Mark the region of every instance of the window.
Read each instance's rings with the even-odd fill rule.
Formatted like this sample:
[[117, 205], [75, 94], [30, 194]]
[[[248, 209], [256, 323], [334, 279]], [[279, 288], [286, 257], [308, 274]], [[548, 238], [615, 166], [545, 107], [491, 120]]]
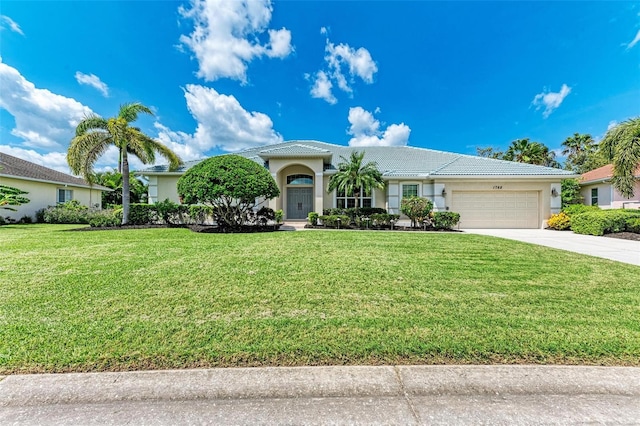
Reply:
[[402, 187], [402, 198], [406, 198], [414, 196], [417, 197], [418, 195], [418, 185], [416, 184], [403, 184]]
[[309, 175], [299, 174], [294, 174], [296, 175], [291, 175], [287, 176], [287, 185], [313, 185], [313, 177]]
[[62, 189], [58, 189], [58, 193], [57, 200], [58, 203], [63, 203], [69, 201], [73, 199], [73, 192], [72, 190]]
[[597, 206], [598, 204], [598, 189], [596, 188], [592, 188], [591, 191], [591, 205], [593, 205]]
[[336, 208], [352, 208], [356, 207], [360, 205], [360, 199], [362, 199], [362, 207], [372, 207], [372, 199], [371, 194], [363, 194], [362, 198], [361, 196], [356, 197], [352, 194], [346, 195], [344, 191], [338, 191], [336, 197]]

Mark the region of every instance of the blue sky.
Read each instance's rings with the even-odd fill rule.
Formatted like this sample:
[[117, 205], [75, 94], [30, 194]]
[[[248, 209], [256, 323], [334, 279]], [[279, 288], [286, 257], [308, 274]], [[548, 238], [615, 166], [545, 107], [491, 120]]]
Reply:
[[[506, 148], [512, 140], [527, 137], [558, 150], [563, 140], [576, 132], [602, 137], [609, 126], [640, 114], [640, 2], [581, 2], [281, 1], [197, 0], [183, 1], [1, 1], [0, 10], [0, 151], [67, 172], [65, 153], [77, 122], [91, 112], [110, 118], [124, 102], [142, 102], [156, 113], [135, 123], [149, 135], [164, 142], [187, 160], [288, 140], [311, 139], [361, 148], [370, 145], [409, 145], [474, 155], [477, 147]], [[97, 163], [98, 171], [117, 165], [117, 153], [112, 149]]]

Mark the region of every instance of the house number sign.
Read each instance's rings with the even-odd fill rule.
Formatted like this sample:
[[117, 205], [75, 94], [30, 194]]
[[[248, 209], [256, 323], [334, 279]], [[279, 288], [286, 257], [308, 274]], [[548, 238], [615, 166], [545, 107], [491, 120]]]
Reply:
[[497, 190], [501, 190], [503, 187], [501, 185], [497, 185], [492, 187], [494, 188], [492, 189]]

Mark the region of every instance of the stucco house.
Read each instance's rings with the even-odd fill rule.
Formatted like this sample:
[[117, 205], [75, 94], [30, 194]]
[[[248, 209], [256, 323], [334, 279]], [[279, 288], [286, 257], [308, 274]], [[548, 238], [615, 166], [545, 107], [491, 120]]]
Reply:
[[[315, 141], [292, 141], [250, 149], [237, 153], [262, 165], [270, 171], [281, 191], [281, 196], [268, 202], [270, 208], [283, 210], [285, 220], [304, 220], [312, 210], [322, 215], [323, 209], [338, 207], [354, 207], [357, 199], [335, 192], [327, 193], [329, 179], [337, 170], [337, 164], [348, 158], [353, 150], [365, 153], [364, 162], [375, 161], [387, 184], [385, 189], [375, 191], [363, 200], [365, 206], [386, 208], [390, 213], [399, 214], [400, 202], [403, 197], [415, 195], [432, 199], [436, 211], [454, 211], [461, 214], [460, 228], [541, 228], [551, 214], [559, 212], [561, 208], [561, 179], [579, 177], [565, 170], [413, 147], [350, 147]], [[167, 199], [178, 202], [177, 179], [190, 167], [200, 161], [186, 162], [179, 170], [170, 172], [166, 166], [155, 166], [135, 173], [146, 177], [149, 182], [149, 202], [153, 203]]]
[[34, 220], [36, 211], [60, 203], [71, 200], [77, 200], [84, 205], [97, 208], [101, 208], [102, 191], [112, 191], [111, 189], [97, 185], [92, 186], [84, 180], [4, 153], [0, 153], [0, 185], [11, 186], [29, 192], [26, 196], [31, 202], [20, 206], [12, 206], [17, 211], [0, 210], [2, 216], [17, 220], [29, 215]]
[[629, 199], [622, 196], [612, 185], [611, 180], [613, 173], [613, 165], [610, 164], [605, 166], [595, 169], [584, 174], [580, 177], [581, 195], [586, 205], [596, 205], [603, 209], [622, 208], [640, 208], [640, 165], [635, 172], [635, 176], [638, 180], [635, 185], [634, 190], [634, 197]]

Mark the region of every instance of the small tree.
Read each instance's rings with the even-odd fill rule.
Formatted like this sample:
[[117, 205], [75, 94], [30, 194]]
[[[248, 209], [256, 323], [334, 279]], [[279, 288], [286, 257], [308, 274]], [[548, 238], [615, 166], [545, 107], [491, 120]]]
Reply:
[[563, 208], [569, 205], [582, 203], [583, 199], [580, 193], [580, 185], [578, 179], [565, 179], [561, 181], [561, 190], [562, 208]]
[[423, 222], [428, 220], [433, 207], [433, 203], [429, 199], [414, 196], [406, 198], [403, 198], [401, 202], [401, 212], [411, 219], [411, 227], [418, 227]]
[[0, 185], [0, 209], [4, 209], [14, 211], [17, 209], [9, 206], [17, 206], [29, 203], [31, 201], [27, 198], [23, 196], [29, 193], [13, 187], [2, 185]]
[[266, 200], [279, 196], [280, 192], [275, 181], [268, 170], [253, 161], [237, 155], [222, 155], [205, 160], [189, 169], [178, 181], [177, 189], [183, 203], [192, 204], [202, 203], [214, 207], [214, 218], [219, 226], [223, 228], [240, 229], [248, 220], [259, 198]]

